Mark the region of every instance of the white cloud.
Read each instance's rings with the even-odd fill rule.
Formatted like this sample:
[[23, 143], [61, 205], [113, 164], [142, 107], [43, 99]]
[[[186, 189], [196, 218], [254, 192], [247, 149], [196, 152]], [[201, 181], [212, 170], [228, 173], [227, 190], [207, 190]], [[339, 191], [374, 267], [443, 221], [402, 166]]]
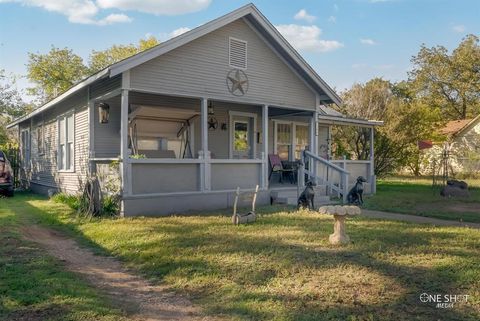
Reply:
[[316, 18], [315, 16], [308, 14], [308, 13], [305, 9], [301, 9], [300, 11], [295, 14], [294, 19], [299, 20], [304, 20], [310, 23], [312, 23]]
[[182, 34], [191, 30], [190, 28], [186, 27], [181, 27], [179, 28], [174, 30], [168, 33], [160, 33], [160, 39], [163, 40], [167, 40], [178, 36]]
[[206, 8], [211, 2], [211, 0], [143, 0], [141, 1], [129, 0], [35, 0], [0, 0], [0, 4], [9, 2], [21, 4], [25, 6], [38, 7], [48, 11], [65, 15], [69, 21], [73, 23], [97, 25], [101, 26], [119, 23], [127, 23], [133, 21], [130, 17], [122, 13], [113, 13], [103, 17], [100, 16], [103, 9], [132, 10], [161, 15], [174, 15], [187, 13], [197, 11]]
[[97, 0], [97, 3], [100, 8], [109, 9], [132, 10], [160, 15], [179, 15], [199, 11], [206, 8], [211, 4], [211, 0], [144, 0], [140, 1], [136, 0]]
[[181, 27], [179, 28], [174, 30], [170, 33], [171, 37], [175, 37], [187, 32], [191, 30], [190, 28], [186, 27]]
[[82, 24], [105, 25], [116, 23], [121, 23], [130, 22], [131, 18], [124, 14], [112, 14], [100, 19], [96, 17], [99, 14], [100, 10], [97, 6], [94, 1], [90, 0], [11, 0], [0, 0], [0, 2], [12, 2], [19, 3], [26, 6], [38, 7], [48, 11], [62, 14], [66, 16], [70, 22]]
[[333, 7], [334, 11], [337, 12], [339, 11], [339, 6], [336, 4], [334, 4]]
[[460, 33], [464, 33], [466, 31], [466, 27], [463, 25], [456, 25], [452, 27], [453, 31]]
[[359, 39], [361, 44], [368, 45], [374, 45], [378, 44], [373, 40], [368, 38], [361, 38]]
[[336, 17], [332, 15], [332, 17], [331, 15], [328, 19], [328, 21], [332, 23], [336, 23]]
[[127, 23], [132, 21], [132, 19], [126, 15], [124, 14], [111, 14], [106, 17], [98, 21], [97, 24], [102, 25], [108, 25], [116, 23]]
[[334, 40], [324, 40], [319, 38], [322, 32], [321, 29], [314, 25], [308, 26], [304, 26], [292, 24], [288, 25], [277, 25], [276, 28], [297, 50], [301, 50], [315, 52], [325, 52], [335, 50], [340, 48], [344, 46], [341, 42]]

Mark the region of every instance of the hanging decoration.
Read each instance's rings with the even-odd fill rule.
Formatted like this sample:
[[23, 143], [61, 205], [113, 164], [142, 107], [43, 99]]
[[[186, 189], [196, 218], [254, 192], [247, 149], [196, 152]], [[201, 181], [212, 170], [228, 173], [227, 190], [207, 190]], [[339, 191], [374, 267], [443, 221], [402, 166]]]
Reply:
[[230, 93], [236, 96], [242, 96], [246, 94], [249, 88], [249, 83], [248, 78], [246, 74], [243, 70], [237, 69], [233, 69], [228, 72], [226, 80], [227, 86]]

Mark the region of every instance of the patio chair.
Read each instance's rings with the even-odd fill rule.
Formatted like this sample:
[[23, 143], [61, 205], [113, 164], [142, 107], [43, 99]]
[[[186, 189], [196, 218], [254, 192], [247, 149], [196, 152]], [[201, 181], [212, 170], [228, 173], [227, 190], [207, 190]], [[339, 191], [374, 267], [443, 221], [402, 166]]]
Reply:
[[271, 170], [270, 168], [269, 181], [273, 173], [278, 173], [280, 177], [279, 181], [283, 184], [283, 175], [288, 172], [290, 179], [291, 183], [293, 184], [293, 182], [292, 177], [293, 179], [295, 169], [293, 168], [286, 168], [284, 167], [280, 158], [279, 155], [275, 154], [269, 154], [268, 156], [270, 164]]

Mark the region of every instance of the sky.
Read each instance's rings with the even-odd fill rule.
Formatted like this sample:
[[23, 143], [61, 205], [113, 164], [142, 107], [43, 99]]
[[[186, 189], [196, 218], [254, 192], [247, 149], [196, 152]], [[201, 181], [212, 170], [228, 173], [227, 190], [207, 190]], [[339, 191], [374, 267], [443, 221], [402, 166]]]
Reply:
[[[407, 73], [411, 66], [410, 60], [424, 44], [429, 47], [441, 45], [452, 51], [467, 34], [480, 35], [480, 0], [271, 0], [252, 1], [302, 55], [328, 84], [340, 92], [354, 84], [378, 77], [393, 81], [400, 81], [407, 78]], [[70, 48], [86, 61], [91, 51], [105, 49], [114, 44], [129, 44], [151, 35], [164, 40], [189, 30], [251, 2], [239, 0], [37, 0], [0, 0], [0, 69], [20, 77], [25, 76], [29, 53], [47, 53], [52, 46]], [[24, 77], [17, 82], [20, 90], [30, 85]]]

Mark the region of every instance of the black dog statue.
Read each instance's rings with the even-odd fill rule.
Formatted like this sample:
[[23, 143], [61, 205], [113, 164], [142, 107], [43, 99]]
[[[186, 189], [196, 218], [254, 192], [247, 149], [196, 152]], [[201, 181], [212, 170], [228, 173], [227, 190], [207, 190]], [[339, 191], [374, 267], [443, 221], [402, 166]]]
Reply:
[[314, 200], [315, 192], [313, 188], [316, 184], [310, 181], [306, 183], [306, 186], [304, 190], [301, 194], [298, 199], [297, 206], [297, 210], [299, 210], [302, 208], [307, 208], [310, 210], [314, 210]]
[[355, 204], [362, 205], [363, 203], [363, 193], [364, 189], [363, 187], [363, 183], [367, 181], [363, 176], [359, 176], [357, 179], [356, 184], [352, 187], [347, 196], [347, 202], [350, 204]]

